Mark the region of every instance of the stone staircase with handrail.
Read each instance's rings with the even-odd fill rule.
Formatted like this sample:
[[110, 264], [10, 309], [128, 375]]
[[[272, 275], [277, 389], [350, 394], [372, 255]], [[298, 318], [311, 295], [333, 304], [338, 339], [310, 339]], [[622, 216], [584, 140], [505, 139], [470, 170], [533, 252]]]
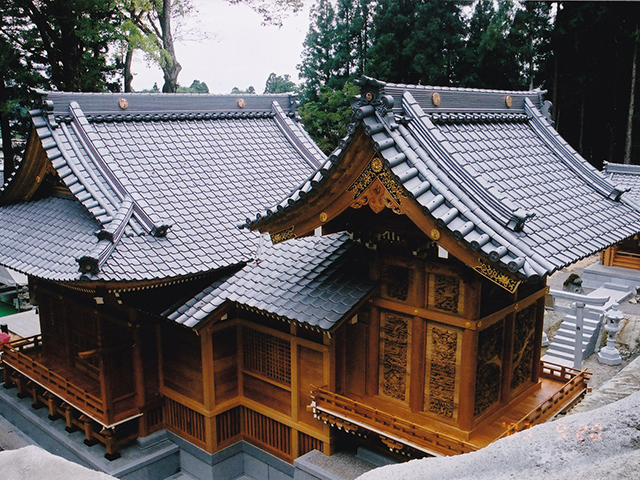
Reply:
[[[623, 301], [633, 294], [633, 289], [627, 286], [612, 284], [606, 284], [587, 295], [551, 289], [550, 294], [554, 299], [554, 310], [566, 314], [548, 349], [542, 359], [546, 361], [580, 369], [583, 360], [596, 351], [602, 330], [602, 320], [606, 311], [614, 305]], [[582, 351], [576, 351], [576, 337], [581, 337]], [[558, 299], [573, 302], [569, 305], [557, 305]]]

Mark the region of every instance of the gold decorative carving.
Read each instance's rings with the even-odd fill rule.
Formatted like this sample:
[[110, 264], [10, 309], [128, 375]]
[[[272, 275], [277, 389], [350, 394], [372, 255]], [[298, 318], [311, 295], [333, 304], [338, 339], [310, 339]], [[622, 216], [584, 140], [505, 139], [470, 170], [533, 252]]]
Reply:
[[381, 392], [385, 395], [398, 400], [404, 401], [407, 393], [407, 365], [409, 341], [409, 319], [399, 315], [388, 313], [383, 316], [380, 335], [381, 337], [380, 347], [381, 383]]
[[120, 109], [125, 110], [128, 108], [128, 100], [125, 98], [120, 98], [118, 101], [118, 105]]
[[365, 98], [368, 102], [369, 101], [373, 100], [373, 96], [372, 92], [366, 92], [365, 94]]
[[389, 208], [397, 214], [402, 214], [399, 204], [391, 197], [380, 181], [376, 178], [371, 186], [355, 201], [351, 205], [352, 208], [360, 208], [365, 205], [368, 205], [376, 213], [380, 213], [385, 208]]
[[500, 397], [503, 361], [502, 357], [504, 326], [504, 319], [503, 319], [481, 331], [479, 335], [478, 344], [478, 352], [476, 374], [475, 399], [474, 404], [474, 415], [479, 415], [485, 411], [492, 405], [498, 401]]
[[323, 223], [324, 223], [328, 220], [328, 216], [325, 212], [321, 212], [319, 216], [319, 220]]
[[384, 165], [384, 163], [379, 157], [375, 156], [363, 170], [355, 181], [349, 186], [348, 191], [353, 193], [354, 202], [351, 207], [358, 208], [368, 204], [376, 214], [385, 208], [389, 208], [397, 214], [401, 214], [400, 206], [402, 198], [406, 198], [406, 195], [401, 186], [397, 183], [392, 174]]
[[384, 276], [384, 287], [386, 295], [391, 298], [402, 301], [406, 301], [412, 284], [413, 276], [413, 271], [409, 268], [403, 267], [396, 265], [386, 265]]
[[292, 226], [280, 231], [275, 233], [271, 234], [270, 235], [271, 240], [274, 245], [297, 237], [293, 231], [295, 226]]
[[433, 92], [431, 96], [431, 99], [434, 106], [439, 106], [441, 102], [441, 97], [439, 93], [437, 92]]
[[511, 389], [513, 390], [524, 383], [531, 380], [533, 371], [533, 361], [536, 319], [537, 308], [535, 303], [530, 306], [517, 313], [515, 318], [513, 348], [512, 359], [512, 372]]
[[371, 164], [372, 171], [376, 173], [376, 174], [381, 172], [384, 166], [384, 164], [380, 158], [376, 157], [372, 159]]
[[508, 94], [505, 98], [505, 105], [509, 108], [511, 108], [513, 103], [513, 100], [511, 96], [509, 95]]
[[239, 108], [244, 108], [246, 104], [245, 100], [243, 98], [239, 98], [237, 101], [237, 104]]
[[431, 355], [428, 381], [427, 404], [428, 411], [450, 418], [452, 418], [456, 407], [455, 396], [456, 368], [456, 353], [458, 341], [458, 336], [457, 332], [451, 331], [436, 327], [431, 328]]
[[474, 270], [511, 293], [515, 292], [521, 281], [516, 280], [501, 272], [492, 266], [486, 263], [483, 259], [479, 258], [480, 265], [476, 266]]
[[460, 287], [458, 278], [435, 274], [434, 277], [434, 302], [433, 306], [436, 308], [454, 313], [458, 313], [458, 308], [460, 293]]
[[430, 233], [430, 237], [434, 240], [438, 240], [439, 239], [441, 235], [439, 231], [436, 229], [432, 229]]

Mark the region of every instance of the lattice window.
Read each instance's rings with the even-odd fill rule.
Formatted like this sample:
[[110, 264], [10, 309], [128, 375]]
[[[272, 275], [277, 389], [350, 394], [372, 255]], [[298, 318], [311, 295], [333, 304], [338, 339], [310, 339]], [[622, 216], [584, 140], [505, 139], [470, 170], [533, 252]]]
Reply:
[[291, 359], [290, 342], [265, 333], [245, 328], [243, 331], [243, 358], [244, 368], [251, 372], [256, 373], [273, 380], [289, 385], [291, 382]]

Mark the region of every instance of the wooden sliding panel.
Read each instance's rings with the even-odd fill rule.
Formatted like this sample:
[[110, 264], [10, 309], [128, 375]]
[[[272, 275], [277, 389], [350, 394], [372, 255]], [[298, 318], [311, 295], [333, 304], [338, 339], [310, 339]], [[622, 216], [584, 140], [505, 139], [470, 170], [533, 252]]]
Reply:
[[323, 424], [314, 418], [312, 412], [307, 410], [307, 406], [311, 404], [311, 399], [310, 394], [312, 385], [314, 386], [323, 385], [323, 352], [299, 345], [298, 348], [298, 357], [297, 361], [298, 365], [298, 421], [303, 424], [320, 432], [323, 430]]
[[204, 394], [202, 372], [202, 362], [201, 343], [199, 337], [191, 330], [178, 325], [167, 324], [163, 324], [162, 335], [162, 354], [163, 376], [163, 386], [201, 404], [204, 400]]
[[216, 405], [233, 399], [238, 396], [238, 365], [237, 328], [233, 326], [228, 328], [216, 331], [212, 336], [213, 350], [213, 363], [215, 383], [215, 399]]

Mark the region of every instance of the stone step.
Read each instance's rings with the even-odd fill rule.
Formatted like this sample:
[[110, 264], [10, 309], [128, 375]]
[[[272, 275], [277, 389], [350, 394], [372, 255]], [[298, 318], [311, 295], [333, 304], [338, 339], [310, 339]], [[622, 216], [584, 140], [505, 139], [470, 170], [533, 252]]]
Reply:
[[[564, 345], [560, 344], [552, 344], [552, 346], [546, 351], [548, 352], [561, 354], [571, 356], [572, 359], [574, 356], [575, 351], [573, 346]], [[584, 353], [584, 348], [583, 351]]]
[[556, 354], [552, 352], [547, 352], [541, 359], [548, 362], [570, 367], [573, 367], [574, 359], [573, 355], [569, 356], [562, 354]]
[[[571, 335], [561, 334], [559, 331], [553, 339], [553, 344], [564, 345], [575, 347], [575, 335]], [[583, 351], [589, 343], [589, 339], [583, 337], [582, 343], [583, 347]]]

